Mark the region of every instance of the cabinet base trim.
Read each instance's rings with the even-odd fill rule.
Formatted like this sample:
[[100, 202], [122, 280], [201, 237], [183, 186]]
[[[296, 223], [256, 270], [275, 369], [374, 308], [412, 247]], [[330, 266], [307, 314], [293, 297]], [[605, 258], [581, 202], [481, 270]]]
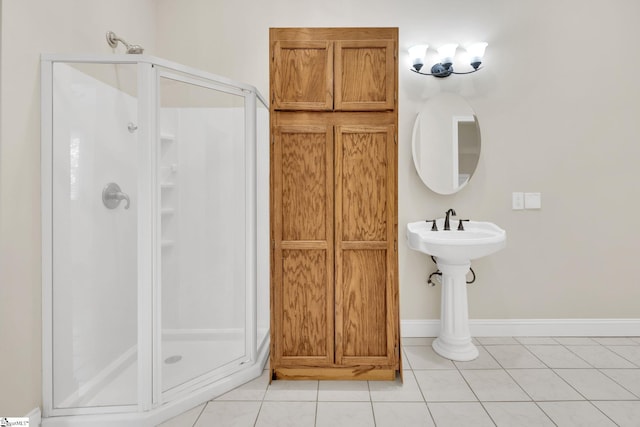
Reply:
[[362, 366], [360, 367], [336, 368], [278, 368], [272, 369], [272, 379], [281, 380], [380, 380], [391, 381], [395, 380], [398, 369]]

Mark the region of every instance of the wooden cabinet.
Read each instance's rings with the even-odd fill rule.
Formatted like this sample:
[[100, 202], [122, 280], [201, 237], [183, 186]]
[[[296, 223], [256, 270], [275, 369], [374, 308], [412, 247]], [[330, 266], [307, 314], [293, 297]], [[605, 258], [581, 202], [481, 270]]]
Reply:
[[271, 227], [272, 249], [271, 276], [271, 369], [273, 378], [294, 378], [393, 379], [400, 369], [397, 261], [397, 55], [397, 29], [289, 29], [270, 30], [271, 62]]
[[397, 59], [396, 61], [397, 30], [393, 29], [271, 29], [271, 83], [272, 109], [279, 110], [363, 111], [395, 110]]

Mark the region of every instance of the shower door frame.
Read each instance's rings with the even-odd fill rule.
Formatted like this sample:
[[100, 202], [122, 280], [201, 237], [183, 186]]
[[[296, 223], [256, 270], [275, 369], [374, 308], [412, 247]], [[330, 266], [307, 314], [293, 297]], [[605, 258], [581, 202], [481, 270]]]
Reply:
[[[257, 273], [265, 269], [264, 261], [257, 261], [257, 249], [264, 245], [256, 231], [257, 209], [268, 209], [257, 197], [257, 102], [268, 108], [268, 103], [255, 87], [159, 58], [145, 55], [75, 55], [41, 54], [41, 133], [42, 273], [42, 390], [44, 426], [72, 420], [69, 416], [76, 416], [80, 425], [101, 424], [108, 416], [109, 422], [130, 422], [134, 425], [143, 420], [160, 420], [176, 415], [201, 401], [210, 400], [202, 397], [222, 383], [233, 388], [254, 377], [257, 371], [253, 365], [267, 360], [269, 344], [269, 333], [261, 343], [257, 343]], [[139, 174], [138, 189], [138, 247], [137, 382], [137, 402], [127, 405], [53, 408], [53, 221], [53, 190], [52, 186], [53, 166], [53, 65], [58, 62], [70, 64], [83, 63], [113, 65], [124, 64], [137, 65], [138, 135]], [[177, 76], [187, 82], [207, 83], [217, 88], [234, 88], [234, 94], [243, 94], [245, 101], [245, 161], [246, 229], [245, 332], [246, 354], [241, 363], [231, 369], [218, 368], [176, 387], [175, 393], [162, 393], [161, 370], [161, 334], [160, 209], [158, 173], [159, 164], [158, 93], [160, 77], [165, 75]], [[244, 372], [242, 365], [251, 361], [251, 370]]]
[[[160, 66], [154, 68], [154, 100], [155, 122], [154, 130], [158, 132], [160, 103], [160, 82], [163, 78], [207, 89], [243, 97], [245, 157], [245, 223], [246, 283], [256, 285], [255, 274], [256, 249], [255, 238], [256, 211], [255, 188], [255, 146], [250, 142], [255, 140], [255, 118], [251, 118], [249, 112], [255, 110], [255, 93], [236, 86], [202, 79], [195, 75]], [[234, 367], [230, 367], [226, 364], [200, 376], [187, 381], [163, 392], [162, 369], [162, 361], [160, 357], [153, 358], [154, 366], [153, 401], [161, 404], [180, 396], [185, 391], [200, 383], [208, 383], [218, 378], [230, 375], [246, 363], [257, 360], [257, 344], [252, 344], [257, 342], [256, 307], [256, 292], [248, 285], [245, 289], [245, 355], [233, 362], [243, 359]], [[157, 278], [154, 299], [157, 309], [154, 313], [154, 354], [162, 354], [162, 273], [162, 264], [161, 245], [155, 245], [155, 274]], [[161, 224], [161, 192], [159, 183], [155, 184], [156, 209], [155, 222]], [[160, 149], [156, 149], [154, 154], [156, 168], [162, 163]], [[157, 227], [155, 236], [158, 242], [161, 238], [160, 227]], [[159, 135], [156, 135], [154, 140], [159, 141]], [[158, 176], [157, 171], [153, 177]]]

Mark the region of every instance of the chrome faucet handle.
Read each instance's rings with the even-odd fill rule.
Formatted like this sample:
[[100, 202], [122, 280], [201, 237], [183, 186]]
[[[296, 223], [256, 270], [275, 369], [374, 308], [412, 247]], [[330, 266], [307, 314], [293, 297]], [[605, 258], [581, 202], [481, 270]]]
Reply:
[[437, 225], [436, 224], [436, 220], [434, 219], [432, 220], [425, 220], [425, 222], [432, 222], [433, 224], [431, 230], [432, 231], [438, 231]]
[[471, 220], [467, 219], [459, 219], [459, 222], [457, 230], [462, 231], [464, 231], [463, 220], [464, 222], [468, 222]]
[[130, 204], [130, 200], [129, 196], [125, 193], [121, 191], [121, 189], [117, 183], [108, 183], [103, 190], [102, 195], [103, 204], [109, 209], [113, 209], [117, 208], [122, 200], [126, 201], [124, 208], [129, 210]]

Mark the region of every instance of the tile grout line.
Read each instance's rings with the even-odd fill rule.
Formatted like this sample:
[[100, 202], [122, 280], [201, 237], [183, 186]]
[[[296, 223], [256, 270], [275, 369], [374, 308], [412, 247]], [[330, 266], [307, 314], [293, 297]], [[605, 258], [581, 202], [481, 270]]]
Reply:
[[268, 381], [264, 391], [260, 400], [260, 405], [258, 411], [256, 415], [256, 418], [253, 425], [256, 427], [257, 423], [260, 418], [260, 414], [261, 414], [267, 391], [270, 386], [270, 381]]
[[317, 382], [316, 389], [315, 409], [314, 423], [314, 427], [318, 426], [317, 425], [319, 408], [319, 392], [320, 386], [319, 388], [320, 383], [319, 379]]
[[[604, 372], [602, 371], [605, 369], [618, 369], [616, 368], [597, 368], [596, 370], [619, 386], [628, 392], [637, 398], [634, 400], [640, 400], [640, 393], [636, 393], [628, 389], [628, 388], [621, 384], [615, 379], [611, 377]], [[633, 370], [640, 369], [640, 368], [619, 368], [622, 370], [626, 369]]]
[[[633, 365], [638, 367], [639, 369], [640, 367], [640, 365], [639, 365], [628, 359], [628, 358], [612, 349], [607, 346], [605, 346], [607, 349], [611, 351], [615, 354], [627, 361]], [[627, 347], [634, 347], [631, 345], [627, 345], [629, 346], [624, 346]]]
[[426, 408], [430, 418], [433, 422], [434, 426], [438, 427], [437, 426], [437, 424], [433, 415], [430, 408], [425, 395], [418, 381], [417, 382], [417, 378], [413, 369], [411, 369], [411, 372], [422, 397]]
[[198, 422], [200, 419], [206, 408], [211, 401], [207, 401], [203, 406], [201, 410], [195, 420], [192, 426], [193, 427], [197, 427]]
[[[458, 373], [463, 379], [477, 400], [477, 401], [485, 412], [493, 424], [496, 426], [498, 425], [487, 409], [467, 380], [465, 376], [462, 374], [461, 370], [454, 361], [453, 364]], [[477, 346], [482, 348], [502, 369], [502, 365], [483, 347], [485, 346], [480, 344]]]

